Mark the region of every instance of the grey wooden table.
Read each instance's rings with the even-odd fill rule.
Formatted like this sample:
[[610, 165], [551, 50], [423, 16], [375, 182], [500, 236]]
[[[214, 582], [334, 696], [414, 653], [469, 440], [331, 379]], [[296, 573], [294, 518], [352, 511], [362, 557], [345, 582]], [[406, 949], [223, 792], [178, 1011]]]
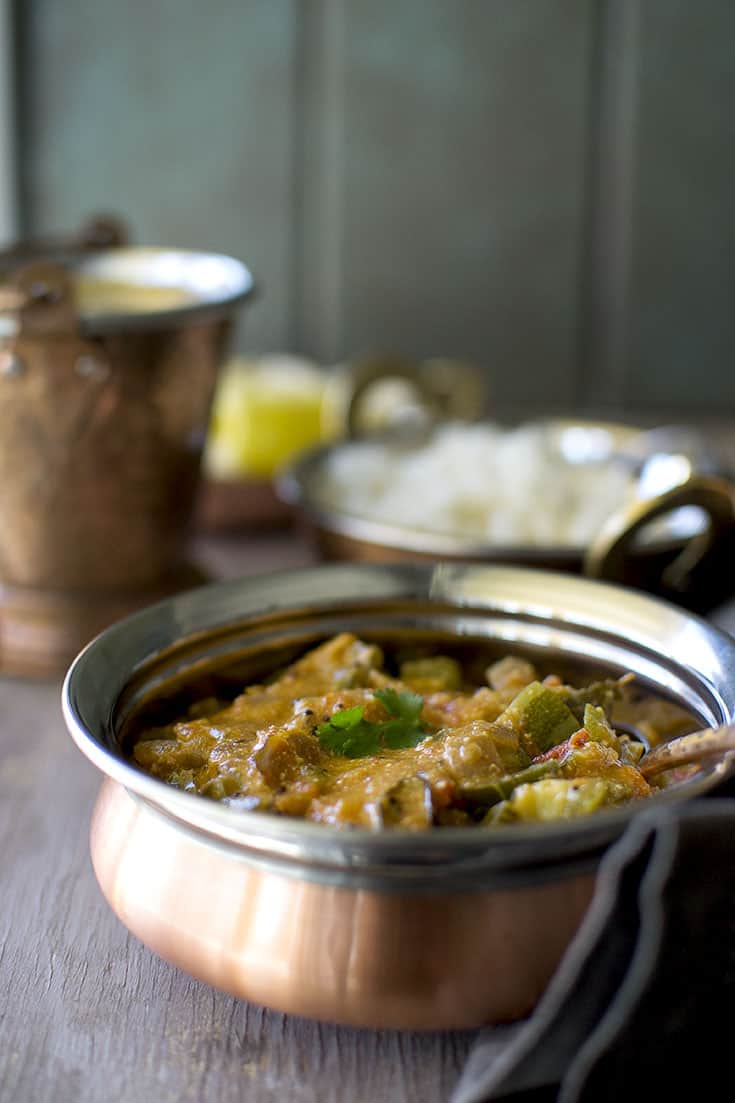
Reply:
[[[427, 1035], [358, 1031], [298, 1020], [243, 1003], [202, 985], [155, 957], [123, 928], [106, 905], [96, 885], [88, 855], [88, 824], [100, 777], [67, 737], [59, 709], [60, 683], [0, 679], [0, 1103], [231, 1103], [242, 1100], [306, 1103], [372, 1103], [383, 1100], [432, 1102], [448, 1099], [472, 1042], [470, 1034]], [[295, 537], [232, 543], [213, 541], [198, 547], [199, 557], [214, 574], [223, 577], [309, 562], [309, 553]]]

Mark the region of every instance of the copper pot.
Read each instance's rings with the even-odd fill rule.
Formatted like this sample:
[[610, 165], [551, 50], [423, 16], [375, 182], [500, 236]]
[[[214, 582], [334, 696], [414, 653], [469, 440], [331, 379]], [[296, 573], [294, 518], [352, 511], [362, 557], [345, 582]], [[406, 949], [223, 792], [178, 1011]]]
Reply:
[[191, 580], [182, 563], [185, 533], [192, 511], [212, 392], [235, 309], [251, 290], [252, 278], [240, 263], [228, 257], [163, 249], [116, 248], [67, 259], [67, 267], [40, 261], [9, 270], [0, 289], [0, 663], [23, 667], [25, 660], [63, 669], [84, 642], [119, 615]]
[[[456, 639], [544, 657], [545, 661], [634, 673], [690, 709], [696, 724], [713, 725], [735, 717], [735, 641], [678, 609], [618, 588], [562, 575], [505, 567], [359, 566], [316, 567], [207, 587], [168, 600], [107, 630], [76, 659], [65, 680], [62, 708], [76, 744], [107, 776], [95, 810], [91, 839], [93, 864], [102, 890], [121, 920], [151, 948], [186, 971], [218, 987], [282, 1011], [360, 1026], [400, 1028], [465, 1028], [524, 1016], [538, 1000], [587, 909], [598, 860], [637, 812], [633, 805], [558, 825], [517, 825], [490, 832], [474, 828], [438, 829], [424, 833], [344, 831], [268, 814], [237, 811], [174, 788], [136, 769], [125, 757], [126, 738], [152, 707], [172, 707], [185, 689], [214, 677], [242, 684], [339, 628], [378, 638]], [[730, 768], [724, 758], [651, 800], [683, 800], [713, 788]]]
[[[276, 484], [281, 499], [297, 510], [324, 560], [357, 562], [448, 561], [467, 563], [510, 563], [533, 567], [545, 567], [632, 586], [704, 614], [733, 596], [731, 564], [735, 546], [735, 481], [691, 467], [689, 475], [678, 485], [643, 500], [635, 496], [612, 513], [593, 541], [586, 546], [566, 545], [498, 544], [461, 534], [421, 529], [353, 512], [348, 506], [338, 507], [324, 498], [330, 462], [357, 446], [355, 441], [343, 441], [308, 451], [280, 473]], [[573, 437], [593, 452], [600, 447], [607, 463], [624, 463], [631, 471], [631, 487], [635, 483], [632, 460], [642, 462], [646, 438], [658, 444], [664, 430], [649, 432], [620, 424], [586, 420], [551, 419], [537, 424], [543, 427], [560, 464], [564, 463], [564, 437]], [[409, 451], [426, 441], [426, 434], [405, 437], [385, 435], [384, 442], [388, 447]]]

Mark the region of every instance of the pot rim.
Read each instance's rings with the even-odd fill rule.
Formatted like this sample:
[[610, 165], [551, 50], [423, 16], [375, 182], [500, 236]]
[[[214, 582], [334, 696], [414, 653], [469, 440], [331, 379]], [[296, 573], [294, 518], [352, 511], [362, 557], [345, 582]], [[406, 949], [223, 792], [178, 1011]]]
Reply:
[[79, 312], [79, 330], [92, 337], [175, 327], [191, 322], [225, 317], [254, 292], [254, 281], [250, 270], [236, 258], [221, 253], [156, 246], [120, 246], [79, 255], [72, 264], [72, 271], [77, 275], [147, 287], [161, 287], [187, 291], [193, 298], [177, 306], [158, 311], [128, 312]]
[[121, 699], [134, 678], [150, 692], [203, 656], [225, 656], [239, 633], [273, 633], [281, 623], [328, 636], [341, 619], [369, 619], [373, 627], [390, 623], [386, 608], [400, 606], [411, 622], [435, 625], [437, 609], [460, 636], [485, 635], [487, 639], [553, 647], [558, 652], [620, 667], [623, 657], [662, 691], [672, 693], [709, 725], [735, 719], [735, 641], [704, 621], [669, 604], [609, 584], [521, 567], [447, 564], [427, 565], [338, 564], [283, 571], [205, 586], [165, 600], [115, 624], [90, 643], [73, 662], [63, 683], [62, 706], [67, 728], [79, 748], [99, 770], [178, 825], [252, 863], [294, 875], [352, 887], [431, 891], [533, 880], [589, 867], [642, 809], [695, 797], [708, 791], [732, 771], [731, 759], [718, 760], [695, 777], [640, 803], [557, 824], [521, 824], [486, 833], [475, 827], [426, 832], [342, 830], [262, 812], [243, 812], [182, 791], [143, 772], [124, 759], [116, 740], [122, 723]]

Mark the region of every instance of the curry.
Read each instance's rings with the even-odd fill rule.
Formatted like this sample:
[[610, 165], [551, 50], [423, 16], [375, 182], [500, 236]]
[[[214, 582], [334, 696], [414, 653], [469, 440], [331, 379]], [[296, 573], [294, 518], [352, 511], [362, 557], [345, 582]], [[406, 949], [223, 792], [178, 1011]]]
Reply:
[[487, 666], [483, 685], [469, 683], [463, 666], [454, 656], [418, 654], [389, 666], [381, 647], [344, 632], [312, 649], [264, 684], [252, 685], [229, 704], [210, 697], [192, 706], [184, 719], [142, 732], [134, 746], [133, 759], [142, 769], [180, 788], [218, 800], [235, 809], [268, 811], [337, 827], [420, 829], [567, 819], [650, 796], [652, 789], [637, 767], [647, 743], [687, 730], [688, 714], [661, 699], [630, 703], [630, 677], [598, 681], [581, 688], [571, 687], [556, 673], [542, 678], [529, 660], [511, 655]]

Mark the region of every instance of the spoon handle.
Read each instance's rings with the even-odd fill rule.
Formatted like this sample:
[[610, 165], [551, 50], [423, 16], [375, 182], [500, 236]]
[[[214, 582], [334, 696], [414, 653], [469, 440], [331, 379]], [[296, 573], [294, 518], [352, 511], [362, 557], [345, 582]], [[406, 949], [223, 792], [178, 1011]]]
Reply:
[[735, 723], [712, 729], [706, 729], [679, 737], [655, 747], [641, 758], [638, 768], [647, 779], [663, 771], [674, 767], [698, 762], [703, 759], [735, 751]]

